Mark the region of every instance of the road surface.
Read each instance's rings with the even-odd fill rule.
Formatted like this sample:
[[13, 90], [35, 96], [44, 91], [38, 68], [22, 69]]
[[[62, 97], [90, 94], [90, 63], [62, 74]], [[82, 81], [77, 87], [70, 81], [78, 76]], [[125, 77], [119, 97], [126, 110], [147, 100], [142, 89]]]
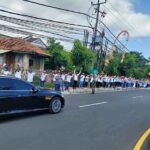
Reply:
[[150, 126], [150, 90], [138, 90], [134, 91], [112, 92], [103, 93], [92, 95], [93, 94], [70, 95], [66, 95], [66, 106], [60, 114], [52, 115], [45, 113], [32, 114], [15, 116], [7, 119], [1, 119], [0, 128], [0, 150], [133, 150], [136, 143], [141, 136]]

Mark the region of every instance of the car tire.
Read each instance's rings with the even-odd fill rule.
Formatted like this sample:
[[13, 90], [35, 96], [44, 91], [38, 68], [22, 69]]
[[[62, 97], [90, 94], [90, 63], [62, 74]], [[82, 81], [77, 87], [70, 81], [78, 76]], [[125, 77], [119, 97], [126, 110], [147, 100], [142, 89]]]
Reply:
[[49, 107], [49, 112], [53, 114], [59, 113], [61, 111], [62, 105], [61, 98], [57, 97], [54, 97], [51, 101]]

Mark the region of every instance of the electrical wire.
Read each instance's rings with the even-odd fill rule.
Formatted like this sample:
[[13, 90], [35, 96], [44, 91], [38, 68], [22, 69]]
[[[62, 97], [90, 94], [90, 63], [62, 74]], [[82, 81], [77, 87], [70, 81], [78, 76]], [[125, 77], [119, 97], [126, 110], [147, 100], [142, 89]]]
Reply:
[[12, 12], [2, 9], [0, 9], [1, 12], [3, 12], [15, 15], [20, 16], [26, 17], [34, 19], [46, 21], [51, 22], [55, 22], [56, 23], [68, 25], [73, 26], [87, 28], [92, 28], [89, 26], [83, 25], [70, 23], [59, 21], [57, 21], [49, 19], [37, 17], [29, 15], [23, 14]]
[[[107, 3], [112, 7], [110, 8], [114, 8], [113, 9], [118, 15], [117, 17], [120, 23], [121, 23], [126, 26], [132, 31], [133, 29], [137, 34], [138, 32], [140, 36], [142, 34], [137, 30], [136, 29], [133, 25], [128, 22], [127, 18], [125, 18], [122, 14], [121, 16], [121, 12], [120, 14], [117, 9], [109, 2]], [[143, 45], [143, 41], [142, 43], [139, 39], [138, 42], [134, 41], [142, 48], [145, 47], [146, 48], [144, 44]], [[110, 10], [108, 11], [111, 11], [112, 12], [108, 7], [106, 8]], [[118, 16], [122, 17], [120, 19]], [[122, 19], [124, 20], [126, 21], [122, 21]], [[115, 16], [117, 15], [114, 15], [114, 12], [113, 15]]]
[[[70, 12], [79, 14], [84, 15], [91, 18], [96, 19], [96, 18], [89, 15], [85, 13], [77, 11], [65, 9], [63, 8], [53, 6], [40, 3], [28, 0], [22, 0], [24, 1], [35, 4], [43, 6], [52, 8], [56, 9]], [[113, 36], [115, 36], [105, 24], [100, 20], [99, 20], [105, 27]], [[123, 46], [129, 51], [126, 46], [125, 46], [118, 40], [119, 43]], [[91, 25], [90, 24], [90, 26], [91, 26]]]

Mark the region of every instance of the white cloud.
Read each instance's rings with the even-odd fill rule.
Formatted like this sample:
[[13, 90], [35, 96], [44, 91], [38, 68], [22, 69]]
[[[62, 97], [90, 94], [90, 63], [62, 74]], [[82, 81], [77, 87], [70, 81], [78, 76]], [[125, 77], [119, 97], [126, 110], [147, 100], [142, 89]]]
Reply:
[[[126, 30], [129, 31], [131, 37], [145, 36], [149, 36], [150, 34], [150, 15], [141, 13], [134, 10], [134, 4], [138, 2], [139, 1], [133, 0], [108, 0], [108, 4], [107, 2], [106, 7], [100, 7], [105, 10], [106, 10], [107, 14], [105, 19], [103, 19], [104, 23], [116, 34], [122, 30]], [[18, 12], [44, 18], [54, 19], [55, 20], [67, 22], [81, 24], [88, 25], [87, 18], [84, 16], [66, 12], [61, 11], [32, 4], [24, 2], [25, 1], [19, 0], [0, 0], [0, 7], [6, 8], [10, 8], [10, 10], [14, 10]], [[91, 0], [41, 0], [34, 0], [34, 1], [51, 5], [61, 7], [78, 11], [87, 12], [90, 6], [90, 1], [93, 1]], [[98, 0], [94, 0], [95, 3]], [[67, 46], [66, 47], [68, 48], [68, 44], [66, 44]], [[81, 39], [82, 41], [82, 36]]]
[[106, 24], [111, 28], [118, 32], [120, 30], [125, 30], [129, 31], [131, 36], [134, 37], [142, 36], [146, 36], [150, 35], [150, 15], [141, 13], [134, 10], [134, 5], [131, 0], [125, 0], [127, 1], [121, 0], [111, 0], [106, 6], [107, 16], [105, 19]]

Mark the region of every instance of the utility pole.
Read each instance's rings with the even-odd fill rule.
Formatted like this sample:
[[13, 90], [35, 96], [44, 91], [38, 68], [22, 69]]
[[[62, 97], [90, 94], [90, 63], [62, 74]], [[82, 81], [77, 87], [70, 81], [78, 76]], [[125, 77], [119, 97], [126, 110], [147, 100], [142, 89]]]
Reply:
[[95, 51], [95, 48], [96, 44], [95, 46], [97, 34], [98, 29], [99, 17], [100, 13], [101, 13], [102, 18], [103, 16], [104, 18], [105, 12], [101, 12], [100, 9], [100, 6], [107, 3], [106, 2], [108, 0], [103, 1], [105, 2], [99, 2], [101, 1], [99, 0], [98, 1], [97, 3], [92, 3], [94, 2], [90, 3], [94, 6], [96, 6], [95, 10], [96, 14], [96, 21], [95, 26], [93, 30], [92, 44], [92, 50]]
[[96, 12], [97, 12], [96, 19], [95, 27], [93, 32], [92, 45], [92, 50], [95, 51], [95, 43], [97, 34], [97, 30], [99, 19], [99, 14], [100, 6], [100, 2], [99, 1], [101, 0], [98, 0], [98, 3], [96, 4], [92, 3], [92, 5], [97, 5]]
[[[102, 1], [104, 2], [100, 2], [103, 0], [98, 0], [97, 3], [93, 3], [92, 1], [91, 5], [95, 7], [96, 19], [95, 26], [93, 28], [92, 44], [91, 47], [92, 51], [97, 53], [97, 61], [95, 65], [95, 69], [98, 71], [100, 71], [100, 66], [102, 62], [101, 58], [102, 60], [103, 44], [103, 39], [105, 35], [104, 29], [101, 33], [98, 29], [98, 24], [102, 22], [98, 22], [100, 21], [100, 17], [104, 18], [106, 14], [106, 12], [105, 11], [101, 11], [100, 8], [101, 5], [106, 4], [106, 1], [108, 0], [103, 1], [105, 0]], [[99, 31], [99, 36], [98, 34]], [[96, 48], [97, 45], [97, 50]]]
[[89, 31], [88, 30], [84, 30], [83, 45], [87, 47], [88, 45], [89, 33]]

